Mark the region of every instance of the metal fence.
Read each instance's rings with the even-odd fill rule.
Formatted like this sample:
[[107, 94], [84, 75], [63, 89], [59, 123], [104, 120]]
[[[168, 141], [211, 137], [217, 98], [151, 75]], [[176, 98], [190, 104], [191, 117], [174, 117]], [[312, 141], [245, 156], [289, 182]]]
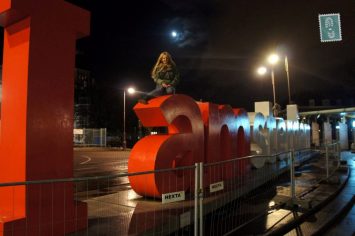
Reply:
[[[0, 184], [0, 192], [12, 192], [15, 200], [19, 197], [16, 193], [27, 192], [26, 199], [21, 202], [26, 205], [26, 217], [18, 214], [20, 207], [13, 200], [13, 205], [7, 207], [4, 213], [0, 207], [0, 213], [14, 219], [22, 219], [22, 228], [13, 227], [1, 228], [0, 235], [64, 235], [122, 235], [221, 235], [242, 232], [244, 227], [254, 220], [266, 214], [277, 206], [272, 200], [274, 196], [278, 194], [280, 184], [288, 188], [287, 195], [292, 203], [302, 192], [296, 192], [295, 167], [303, 162], [308, 161], [315, 151], [305, 150], [291, 151], [272, 155], [279, 160], [256, 170], [251, 167], [252, 158], [270, 158], [270, 156], [256, 155], [213, 163], [197, 163], [193, 166], [143, 172], [130, 174], [126, 173], [107, 176], [32, 181]], [[163, 175], [161, 179], [169, 184], [183, 179], [184, 186], [178, 183], [174, 184], [185, 190], [182, 201], [165, 201], [160, 198], [148, 198], [137, 195], [130, 187], [128, 178], [147, 178], [151, 175]], [[340, 155], [335, 143], [325, 147], [327, 164], [323, 170], [326, 178], [337, 168], [329, 164], [330, 160], [339, 160]], [[87, 205], [87, 217], [79, 219], [73, 223], [84, 220], [87, 226], [83, 228], [70, 227], [74, 217], [83, 209], [83, 203]], [[75, 196], [71, 200], [74, 207], [71, 212], [66, 212], [66, 204], [68, 204], [68, 196]], [[146, 191], [151, 191], [148, 185]], [[60, 209], [60, 213], [53, 210]]]
[[74, 133], [74, 145], [77, 146], [87, 146], [106, 147], [107, 141], [107, 132], [106, 128], [94, 129], [90, 129], [84, 128], [86, 129], [76, 129]]

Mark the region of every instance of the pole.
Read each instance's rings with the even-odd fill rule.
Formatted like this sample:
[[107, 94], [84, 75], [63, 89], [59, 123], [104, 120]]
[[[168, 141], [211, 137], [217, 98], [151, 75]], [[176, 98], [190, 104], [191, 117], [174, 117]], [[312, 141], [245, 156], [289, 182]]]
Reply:
[[126, 150], [126, 126], [125, 122], [126, 124], [125, 118], [126, 120], [126, 106], [125, 108], [126, 104], [126, 93], [124, 89], [123, 100], [123, 104], [124, 102], [123, 107], [123, 149]]
[[329, 175], [329, 148], [327, 144], [326, 144], [325, 148], [326, 152], [326, 177], [328, 181]]
[[276, 103], [276, 98], [275, 85], [274, 74], [274, 70], [272, 67], [271, 72], [272, 83], [273, 89], [273, 102], [275, 106]]
[[199, 235], [202, 236], [203, 236], [203, 199], [204, 195], [203, 188], [203, 164], [201, 161], [199, 164], [199, 172], [200, 170], [199, 177], [199, 216], [200, 220], [199, 225]]
[[337, 149], [338, 161], [338, 167], [339, 169], [341, 158], [341, 151], [340, 144], [338, 141], [337, 145]]
[[288, 88], [288, 92], [289, 104], [291, 104], [291, 99], [290, 86], [289, 71], [288, 64], [288, 60], [286, 55], [285, 60], [285, 68], [287, 76]]
[[291, 200], [294, 205], [295, 202], [295, 198], [296, 200], [295, 193], [295, 176], [294, 178], [295, 174], [294, 172], [295, 164], [295, 153], [294, 149], [291, 149], [290, 154], [291, 163], [289, 164], [291, 164], [290, 169], [291, 185]]
[[199, 167], [199, 163], [195, 163], [195, 191], [194, 208], [194, 235], [198, 235], [199, 226], [198, 215], [198, 209], [199, 187], [199, 171], [200, 171]]
[[273, 89], [273, 109], [274, 117], [277, 117], [278, 113], [277, 111], [276, 100], [275, 82], [274, 75], [274, 70], [272, 67], [271, 72], [272, 85]]

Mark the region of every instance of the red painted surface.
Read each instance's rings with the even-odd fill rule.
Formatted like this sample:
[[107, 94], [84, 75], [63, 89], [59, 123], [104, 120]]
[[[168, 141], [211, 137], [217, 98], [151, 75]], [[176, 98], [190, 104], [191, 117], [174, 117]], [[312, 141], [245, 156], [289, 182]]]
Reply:
[[[75, 45], [76, 39], [89, 34], [89, 26], [90, 14], [86, 11], [81, 9], [62, 0], [0, 0], [0, 25], [5, 27], [3, 65], [3, 92], [1, 112], [0, 173], [0, 182], [7, 182], [62, 178], [68, 178], [73, 176], [73, 150], [72, 146]], [[86, 204], [73, 202], [73, 185], [69, 184], [53, 184], [0, 188], [0, 235], [27, 235], [60, 235], [85, 227], [87, 220], [87, 213]]]
[[[221, 147], [221, 128], [219, 124], [219, 119], [220, 121], [219, 115], [218, 104], [207, 103], [198, 103], [203, 119], [204, 124], [205, 138], [205, 143], [204, 147], [205, 153], [204, 163], [212, 163], [220, 161]], [[204, 179], [204, 184], [207, 185], [223, 180], [223, 173], [222, 169], [216, 169], [214, 165], [213, 167], [209, 167], [205, 169], [204, 174], [207, 175]]]
[[[205, 130], [205, 163], [212, 163], [227, 160], [233, 158], [246, 156], [250, 154], [250, 123], [246, 111], [243, 109], [233, 109], [227, 105], [219, 105], [211, 103], [198, 103], [203, 118]], [[206, 187], [210, 184], [229, 179], [245, 172], [249, 167], [249, 160], [235, 162], [223, 165], [223, 167], [216, 165], [205, 168], [204, 176], [205, 174], [204, 183]]]
[[[244, 157], [250, 155], [250, 151], [251, 147], [250, 146], [251, 138], [250, 127], [250, 123], [248, 115], [245, 109], [241, 108], [237, 108], [239, 109], [233, 109], [233, 111], [235, 115], [235, 119], [237, 131], [237, 135], [236, 139], [237, 145], [236, 156], [239, 157]], [[251, 169], [251, 166], [250, 159], [245, 159], [247, 160], [241, 160], [238, 165], [237, 174], [238, 172], [239, 176], [245, 173]]]
[[[168, 134], [156, 135], [147, 136], [137, 142], [131, 152], [128, 164], [128, 173], [165, 169], [176, 167], [193, 165], [198, 162], [202, 162], [204, 155], [204, 135], [202, 118], [198, 107], [194, 100], [187, 96], [183, 95], [175, 95], [173, 96], [164, 96], [150, 100], [148, 105], [138, 104], [134, 107], [134, 111], [145, 127], [156, 127], [163, 126], [168, 127]], [[161, 194], [180, 191], [185, 191], [193, 185], [194, 181], [194, 170], [186, 170], [184, 171], [173, 171], [133, 176], [128, 176], [132, 187], [140, 195], [160, 198]]]
[[[184, 95], [175, 95], [171, 96], [164, 96], [150, 100], [147, 105], [138, 104], [133, 108], [144, 127], [155, 127], [162, 126], [168, 127], [169, 132], [165, 135], [153, 135], [145, 137], [136, 144], [132, 150], [128, 164], [128, 173], [148, 171], [191, 165], [198, 162], [211, 163], [249, 155], [250, 151], [250, 126], [247, 114], [244, 109], [233, 109], [227, 105], [220, 105], [209, 103], [197, 103], [192, 99]], [[194, 184], [194, 171], [170, 171], [170, 172], [146, 174], [129, 177], [132, 188], [140, 195], [160, 198], [163, 193], [189, 190]], [[244, 173], [249, 167], [249, 161], [242, 161], [237, 163], [230, 163], [220, 166], [207, 167], [204, 171], [204, 183], [205, 187], [212, 183], [223, 181]]]

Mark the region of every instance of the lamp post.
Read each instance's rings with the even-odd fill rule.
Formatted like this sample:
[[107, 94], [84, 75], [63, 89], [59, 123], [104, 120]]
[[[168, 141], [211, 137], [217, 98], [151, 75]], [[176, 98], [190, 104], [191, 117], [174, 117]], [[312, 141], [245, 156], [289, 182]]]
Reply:
[[[272, 66], [271, 68], [271, 78], [273, 90], [273, 103], [275, 106], [276, 102], [276, 93], [275, 88], [274, 73]], [[267, 73], [267, 68], [263, 66], [262, 66], [257, 69], [257, 73], [260, 75], [263, 75]]]
[[[126, 90], [123, 90], [124, 94], [123, 92], [123, 148], [125, 151], [127, 146], [126, 137]], [[131, 87], [130, 86], [127, 90], [127, 91], [129, 94], [133, 94], [135, 93], [135, 89]]]
[[274, 97], [273, 102], [275, 106], [276, 104], [276, 95], [275, 86], [274, 71], [272, 66], [271, 71], [272, 84], [273, 88], [273, 99]]
[[291, 99], [290, 84], [289, 74], [288, 61], [287, 56], [285, 56], [285, 69], [287, 77], [288, 87], [288, 92], [289, 104], [291, 104]]
[[[274, 70], [273, 66], [279, 61], [279, 56], [276, 54], [271, 54], [267, 59], [267, 60], [270, 65], [271, 77], [273, 92], [273, 113], [275, 117], [278, 115], [278, 111], [279, 107], [277, 103], [276, 102], [276, 96], [275, 81]], [[263, 66], [262, 66], [257, 69], [257, 73], [260, 75], [263, 75], [267, 73], [267, 68]]]
[[278, 114], [278, 104], [276, 102], [275, 82], [274, 73], [274, 65], [276, 65], [277, 64], [279, 60], [279, 56], [276, 54], [272, 54], [268, 56], [267, 60], [268, 62], [271, 66], [271, 74], [273, 90], [274, 102], [273, 107], [273, 111], [275, 118]]

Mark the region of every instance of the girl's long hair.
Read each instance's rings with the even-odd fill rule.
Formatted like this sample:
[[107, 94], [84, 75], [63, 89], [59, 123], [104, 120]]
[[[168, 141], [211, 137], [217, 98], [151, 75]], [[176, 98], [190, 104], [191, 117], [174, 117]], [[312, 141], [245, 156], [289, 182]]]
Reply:
[[154, 66], [151, 72], [151, 76], [153, 77], [153, 76], [156, 72], [158, 68], [162, 62], [160, 61], [162, 61], [162, 57], [165, 55], [167, 58], [167, 65], [169, 65], [173, 67], [176, 67], [176, 65], [174, 61], [173, 62], [171, 55], [167, 52], [165, 51], [161, 53], [158, 58], [157, 61]]

